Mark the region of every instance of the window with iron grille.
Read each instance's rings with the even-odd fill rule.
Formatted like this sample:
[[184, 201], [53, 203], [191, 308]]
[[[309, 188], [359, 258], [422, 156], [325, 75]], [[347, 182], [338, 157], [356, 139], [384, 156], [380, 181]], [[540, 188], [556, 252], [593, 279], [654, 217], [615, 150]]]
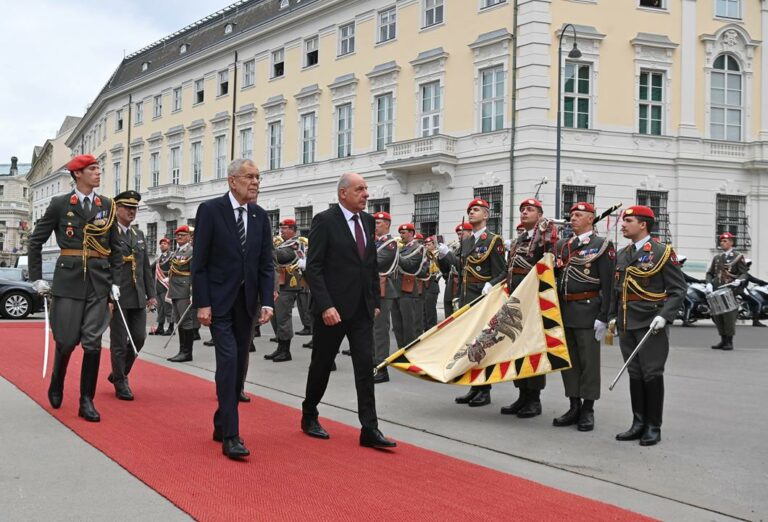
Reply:
[[439, 212], [439, 192], [425, 194], [418, 194], [414, 195], [414, 224], [417, 232], [421, 232], [426, 237], [438, 234]]
[[175, 231], [177, 227], [177, 220], [172, 220], [170, 221], [166, 221], [166, 232], [165, 236], [171, 240], [171, 250], [175, 250], [178, 246], [176, 242], [175, 235]]
[[749, 234], [748, 219], [746, 212], [746, 196], [742, 196], [721, 194], [717, 194], [716, 209], [716, 239], [721, 234], [728, 231], [736, 237], [736, 245], [743, 249], [747, 249], [751, 248], [751, 239]]
[[390, 198], [381, 198], [377, 199], [368, 199], [367, 204], [367, 211], [372, 214], [379, 212], [385, 212], [389, 213], [390, 209]]
[[503, 227], [503, 189], [502, 185], [487, 187], [479, 187], [474, 189], [474, 198], [481, 198], [489, 203], [490, 207], [490, 215], [487, 224], [487, 229], [491, 232], [501, 235]]
[[562, 185], [562, 210], [561, 215], [566, 219], [568, 219], [571, 207], [578, 202], [586, 202], [594, 205], [595, 195], [595, 187], [591, 186], [567, 185]]
[[304, 207], [295, 207], [295, 217], [298, 231], [300, 235], [307, 236], [310, 228], [313, 215], [313, 206], [306, 206]]
[[157, 223], [147, 223], [147, 229], [146, 238], [148, 254], [155, 255], [157, 251]]
[[637, 204], [650, 207], [653, 211], [656, 217], [654, 228], [650, 236], [658, 239], [661, 243], [671, 243], [672, 239], [671, 237], [668, 211], [667, 206], [668, 196], [668, 192], [664, 191], [659, 191], [637, 190]]
[[276, 209], [274, 210], [267, 210], [266, 212], [269, 220], [270, 226], [273, 236], [279, 233], [280, 209]]

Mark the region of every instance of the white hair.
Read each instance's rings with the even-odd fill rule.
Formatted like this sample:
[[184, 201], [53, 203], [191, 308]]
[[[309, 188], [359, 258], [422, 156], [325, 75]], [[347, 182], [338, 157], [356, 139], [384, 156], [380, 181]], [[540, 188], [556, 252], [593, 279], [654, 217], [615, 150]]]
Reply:
[[351, 184], [351, 177], [357, 173], [348, 172], [341, 175], [337, 182], [337, 195], [341, 189], [347, 189]]
[[233, 160], [228, 166], [227, 171], [228, 177], [236, 176], [244, 165], [250, 165], [255, 166], [255, 164], [252, 160], [245, 158], [241, 158]]

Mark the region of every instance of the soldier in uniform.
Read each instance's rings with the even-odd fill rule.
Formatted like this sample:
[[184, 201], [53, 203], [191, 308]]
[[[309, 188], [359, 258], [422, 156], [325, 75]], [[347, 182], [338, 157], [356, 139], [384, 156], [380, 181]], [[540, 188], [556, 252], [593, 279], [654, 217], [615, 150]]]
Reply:
[[632, 243], [617, 253], [615, 280], [610, 316], [615, 319], [615, 325], [618, 329], [622, 356], [626, 361], [649, 330], [653, 332], [628, 367], [633, 422], [629, 430], [615, 436], [618, 441], [640, 440], [641, 445], [654, 445], [660, 441], [664, 393], [663, 371], [669, 350], [669, 328], [682, 304], [686, 289], [684, 279], [671, 245], [662, 245], [650, 237], [655, 221], [653, 210], [646, 206], [632, 206], [624, 212], [621, 228], [622, 234]]
[[[440, 258], [439, 252], [437, 262], [443, 277], [446, 282], [446, 287], [443, 296], [444, 314], [447, 319], [454, 311], [454, 300], [459, 300], [459, 272], [456, 266], [450, 263], [448, 258]], [[457, 260], [460, 256], [460, 252], [461, 242], [472, 233], [472, 225], [468, 222], [463, 222], [456, 226], [455, 231], [458, 237], [458, 239], [447, 246]]]
[[141, 196], [137, 191], [128, 190], [116, 196], [114, 202], [117, 206], [116, 216], [119, 234], [119, 249], [123, 257], [119, 302], [123, 315], [117, 310], [113, 310], [110, 326], [110, 348], [112, 371], [107, 379], [114, 384], [117, 398], [129, 401], [135, 399], [129, 385], [128, 377], [136, 357], [132, 348], [126, 330], [126, 322], [137, 353], [141, 350], [146, 338], [147, 307], [153, 308], [156, 304], [155, 284], [149, 264], [143, 231], [130, 227], [136, 216]]
[[[159, 240], [159, 245], [161, 252], [157, 259], [153, 262], [150, 269], [153, 276], [157, 306], [157, 315], [158, 325], [155, 331], [148, 334], [150, 335], [171, 335], [173, 331], [172, 308], [171, 303], [165, 301], [168, 289], [168, 278], [171, 262], [172, 253], [170, 250], [170, 240], [164, 237]], [[165, 328], [166, 321], [168, 325], [167, 331]]]
[[294, 305], [299, 297], [302, 287], [307, 284], [303, 279], [303, 271], [306, 265], [304, 250], [306, 239], [297, 235], [297, 225], [294, 218], [285, 218], [279, 223], [280, 235], [279, 241], [274, 242], [273, 256], [276, 269], [276, 284], [279, 294], [275, 304], [275, 329], [278, 345], [274, 352], [264, 355], [265, 359], [275, 362], [284, 362], [292, 360], [290, 349], [291, 340], [294, 336], [292, 316]]
[[181, 225], [175, 231], [175, 237], [178, 247], [171, 258], [171, 267], [169, 271], [169, 284], [168, 295], [172, 302], [173, 312], [173, 319], [177, 324], [177, 332], [179, 340], [179, 353], [167, 360], [174, 362], [183, 362], [192, 361], [193, 357], [194, 329], [193, 311], [190, 307], [191, 301], [191, 266], [193, 254], [193, 249], [190, 239], [190, 228], [186, 225]]
[[570, 401], [570, 408], [565, 414], [553, 420], [553, 426], [569, 426], [576, 423], [579, 431], [591, 431], [594, 427], [593, 403], [600, 397], [600, 345], [607, 328], [616, 253], [613, 244], [607, 239], [597, 236], [593, 229], [595, 209], [591, 203], [579, 202], [570, 208], [570, 220], [575, 236], [559, 241], [556, 246], [558, 285], [562, 316], [572, 368], [561, 373], [566, 395]]
[[[390, 331], [391, 313], [394, 300], [398, 297], [397, 274], [399, 251], [397, 239], [390, 234], [391, 216], [386, 211], [374, 213], [378, 271], [379, 269], [380, 313], [374, 320], [374, 335], [375, 341], [373, 362], [375, 368], [390, 355]], [[374, 376], [374, 383], [382, 383], [390, 381], [386, 366]]]
[[427, 260], [429, 268], [428, 274], [424, 281], [424, 313], [423, 317], [424, 323], [424, 331], [427, 331], [437, 324], [437, 303], [440, 291], [439, 285], [439, 281], [441, 273], [437, 261], [437, 242], [435, 236], [429, 236], [425, 242], [425, 247], [427, 251]]
[[[520, 232], [517, 238], [510, 246], [507, 267], [507, 282], [510, 293], [516, 288], [545, 253], [553, 250], [558, 237], [558, 231], [552, 222], [543, 217], [543, 207], [540, 201], [534, 198], [527, 198], [521, 202], [519, 207], [520, 215]], [[519, 398], [510, 405], [501, 408], [501, 414], [508, 415], [516, 415], [520, 418], [530, 418], [541, 414], [541, 408], [540, 394], [546, 384], [545, 374], [522, 379], [515, 380], [514, 384], [519, 390]]]
[[392, 307], [392, 320], [398, 347], [403, 347], [408, 345], [420, 335], [418, 328], [418, 314], [423, 313], [419, 305], [420, 288], [417, 279], [426, 275], [428, 268], [425, 262], [425, 253], [424, 248], [415, 238], [415, 227], [411, 222], [398, 226], [402, 244], [399, 254], [397, 273], [397, 278], [399, 282], [398, 297], [394, 301]]
[[[51, 406], [56, 409], [61, 406], [66, 372], [71, 354], [78, 343], [82, 345], [84, 351], [81, 370], [79, 416], [90, 422], [100, 422], [100, 416], [93, 403], [98, 376], [102, 335], [109, 323], [108, 296], [115, 300], [120, 298], [120, 273], [123, 262], [118, 243], [117, 229], [114, 224], [116, 210], [112, 200], [95, 192], [100, 183], [101, 169], [93, 155], [81, 155], [73, 158], [67, 165], [75, 184], [74, 190], [65, 195], [54, 197], [42, 217], [37, 222], [28, 244], [29, 272], [35, 291], [42, 295], [52, 294], [51, 327], [56, 345], [54, 362], [48, 394]], [[52, 289], [42, 277], [42, 248], [52, 233], [55, 233], [57, 243], [61, 250], [56, 265]]]
[[[454, 265], [461, 275], [459, 305], [462, 306], [489, 292], [494, 285], [504, 280], [506, 273], [504, 258], [504, 245], [501, 237], [488, 231], [486, 226], [490, 213], [490, 206], [484, 199], [476, 198], [470, 202], [467, 208], [468, 221], [472, 227], [472, 233], [462, 241], [460, 254], [458, 257], [444, 244], [438, 246], [438, 254], [440, 258], [447, 258], [449, 264]], [[457, 404], [467, 404], [472, 407], [483, 406], [491, 403], [490, 385], [471, 386], [469, 393], [454, 399]]]
[[[748, 284], [748, 270], [743, 254], [734, 250], [735, 236], [728, 231], [719, 236], [719, 242], [722, 252], [714, 257], [706, 274], [707, 290], [708, 294], [722, 287], [728, 287], [735, 294]], [[721, 338], [720, 343], [713, 345], [711, 349], [733, 350], [733, 341], [738, 313], [738, 309], [729, 312], [711, 315]]]

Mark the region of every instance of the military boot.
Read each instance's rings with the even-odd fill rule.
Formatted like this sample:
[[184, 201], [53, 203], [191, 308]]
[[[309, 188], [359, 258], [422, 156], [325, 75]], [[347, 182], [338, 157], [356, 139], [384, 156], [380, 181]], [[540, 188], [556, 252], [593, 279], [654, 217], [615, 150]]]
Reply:
[[660, 429], [662, 422], [663, 405], [664, 397], [664, 389], [663, 376], [658, 376], [644, 383], [647, 422], [640, 441], [640, 445], [645, 446], [656, 445], [661, 439]]
[[553, 419], [553, 425], [557, 427], [563, 427], [572, 425], [578, 421], [581, 407], [581, 398], [570, 398], [570, 407], [568, 411], [561, 416]]
[[277, 352], [272, 359], [272, 362], [278, 363], [279, 362], [284, 362], [291, 361], [292, 357], [290, 351], [290, 347], [291, 340], [279, 340]]
[[93, 403], [100, 362], [100, 351], [86, 351], [83, 356], [80, 385], [80, 405], [78, 413], [79, 416], [90, 422], [100, 422], [100, 416]]
[[60, 408], [63, 400], [63, 388], [68, 364], [71, 356], [71, 351], [65, 354], [62, 346], [58, 343], [56, 343], [54, 363], [48, 393], [49, 402], [54, 409]]
[[646, 410], [644, 385], [642, 380], [630, 378], [630, 389], [631, 403], [633, 414], [633, 419], [631, 427], [627, 431], [617, 434], [615, 438], [619, 441], [629, 441], [639, 439], [642, 435], [645, 428], [646, 416], [645, 412]]

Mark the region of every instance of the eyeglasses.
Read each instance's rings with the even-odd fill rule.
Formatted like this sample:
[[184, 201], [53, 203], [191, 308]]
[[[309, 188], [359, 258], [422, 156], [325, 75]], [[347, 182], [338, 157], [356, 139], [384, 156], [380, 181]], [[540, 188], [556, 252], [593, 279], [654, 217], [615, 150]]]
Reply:
[[255, 182], [260, 182], [260, 175], [237, 175], [232, 177], [237, 177], [246, 179], [248, 183]]

